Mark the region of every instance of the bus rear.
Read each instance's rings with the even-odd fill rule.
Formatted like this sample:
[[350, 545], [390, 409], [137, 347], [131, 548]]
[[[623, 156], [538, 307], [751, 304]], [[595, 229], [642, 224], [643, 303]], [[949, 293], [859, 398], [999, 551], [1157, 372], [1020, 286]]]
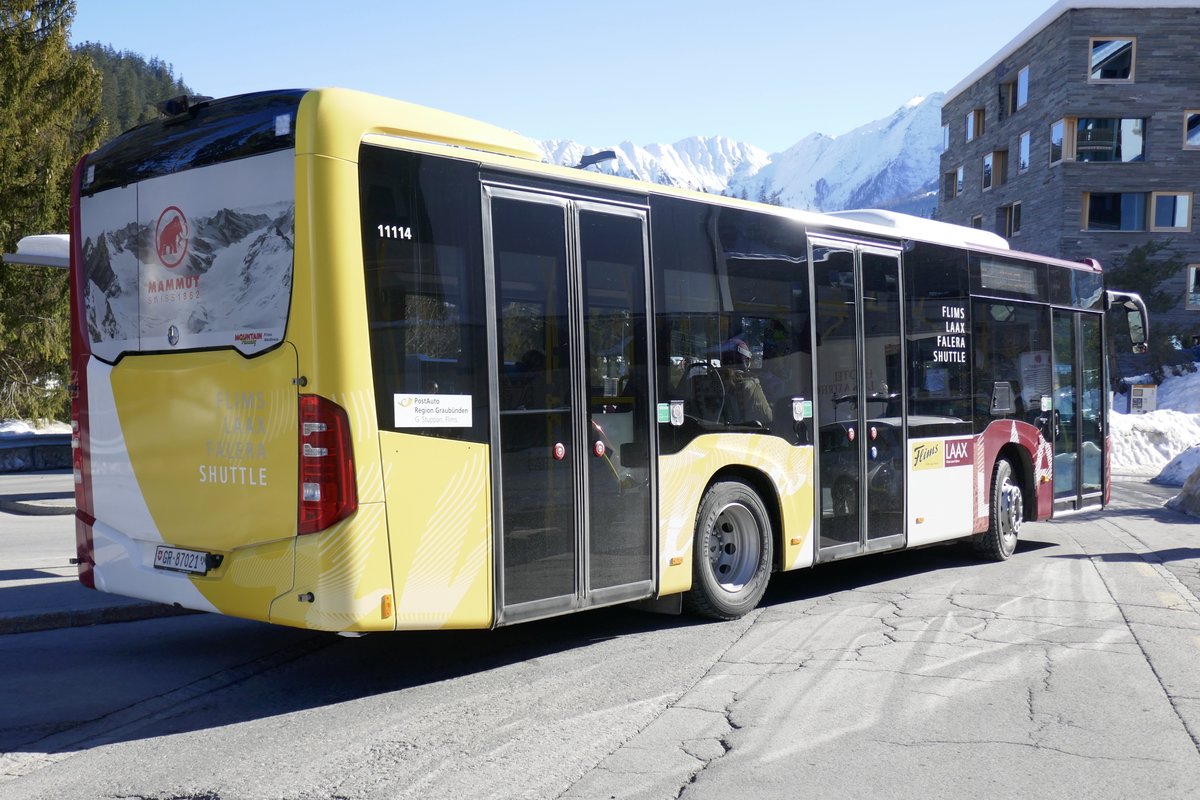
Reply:
[[172, 115], [132, 130], [82, 160], [76, 171], [72, 201], [72, 345], [77, 544], [81, 581], [92, 588], [206, 611], [321, 628], [391, 627], [377, 610], [391, 586], [386, 571], [373, 582], [373, 597], [361, 598], [361, 586], [330, 586], [322, 619], [312, 619], [314, 591], [295, 592], [299, 538], [315, 533], [328, 556], [330, 532], [347, 525], [358, 504], [348, 417], [341, 405], [306, 388], [296, 344], [287, 337], [296, 277], [297, 191], [296, 121], [303, 91], [254, 94], [216, 102], [180, 103]]

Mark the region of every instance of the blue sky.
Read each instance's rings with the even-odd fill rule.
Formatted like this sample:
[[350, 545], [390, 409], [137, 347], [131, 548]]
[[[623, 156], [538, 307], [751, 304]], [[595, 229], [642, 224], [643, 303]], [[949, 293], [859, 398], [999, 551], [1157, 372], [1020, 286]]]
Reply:
[[775, 152], [814, 132], [837, 135], [890, 113], [914, 96], [949, 89], [1046, 11], [1053, 0], [1005, 0], [1004, 4], [963, 0], [775, 0], [608, 0], [598, 3], [534, 0], [436, 2], [348, 0], [338, 3], [303, 0], [184, 0], [166, 3], [131, 0], [79, 0], [71, 40], [99, 42], [169, 62], [195, 92], [217, 96], [274, 88], [341, 86], [368, 91], [468, 115], [539, 139], [570, 138], [591, 145], [669, 143], [693, 135], [725, 135]]

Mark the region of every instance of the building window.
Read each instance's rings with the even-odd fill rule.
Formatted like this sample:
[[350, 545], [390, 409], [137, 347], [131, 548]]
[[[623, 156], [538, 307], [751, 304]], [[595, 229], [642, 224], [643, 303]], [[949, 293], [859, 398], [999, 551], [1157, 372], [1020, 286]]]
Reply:
[[1091, 231], [1146, 231], [1146, 193], [1085, 193], [1083, 197], [1082, 212], [1083, 229]]
[[1200, 265], [1193, 264], [1188, 266], [1188, 271], [1186, 297], [1186, 308], [1190, 310], [1200, 310]]
[[983, 225], [983, 218], [981, 214], [971, 216], [970, 227], [977, 229], [982, 229]]
[[1031, 134], [1029, 130], [1021, 133], [1018, 139], [1018, 173], [1024, 173], [1030, 167], [1030, 154]]
[[1153, 192], [1152, 197], [1152, 231], [1189, 231], [1191, 227], [1191, 209], [1192, 193], [1188, 192], [1171, 193], [1167, 192]]
[[949, 146], [949, 124], [942, 124], [942, 141], [941, 152], [945, 153]]
[[1074, 152], [1065, 154], [1068, 159], [1085, 162], [1121, 162], [1126, 163], [1144, 160], [1145, 119], [1136, 118], [1130, 119], [1107, 118], [1079, 118], [1075, 124]]
[[955, 171], [944, 173], [943, 178], [944, 184], [943, 191], [948, 199], [952, 199], [959, 196], [963, 193], [963, 166], [960, 165]]
[[973, 110], [966, 115], [966, 136], [965, 141], [970, 142], [984, 133], [984, 109], [980, 108]]
[[1028, 102], [1029, 74], [1029, 66], [1020, 69], [1015, 79], [1000, 84], [1000, 98], [1001, 119], [1010, 116], [1026, 106]]
[[1007, 238], [1012, 238], [1020, 233], [1021, 225], [1021, 202], [1014, 202], [1013, 204], [1003, 207], [1003, 235]]
[[1051, 124], [1050, 141], [1050, 165], [1056, 164], [1062, 161], [1063, 157], [1065, 134], [1065, 120], [1059, 120]]
[[982, 189], [986, 191], [992, 187], [993, 183], [993, 171], [994, 153], [989, 153], [983, 157], [982, 178]]
[[1134, 78], [1134, 65], [1136, 40], [1132, 38], [1092, 37], [1090, 41], [1090, 61], [1089, 82], [1132, 82]]
[[1184, 139], [1184, 149], [1200, 149], [1200, 110], [1187, 110], [1185, 114]]

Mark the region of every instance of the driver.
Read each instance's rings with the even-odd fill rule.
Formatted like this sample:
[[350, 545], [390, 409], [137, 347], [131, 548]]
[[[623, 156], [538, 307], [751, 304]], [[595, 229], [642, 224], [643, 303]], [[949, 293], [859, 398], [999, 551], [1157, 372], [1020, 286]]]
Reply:
[[758, 377], [751, 373], [752, 353], [747, 343], [739, 337], [733, 337], [723, 344], [721, 354], [721, 363], [730, 389], [728, 393], [728, 420], [733, 423], [745, 423], [758, 422], [767, 426], [772, 420], [773, 414]]

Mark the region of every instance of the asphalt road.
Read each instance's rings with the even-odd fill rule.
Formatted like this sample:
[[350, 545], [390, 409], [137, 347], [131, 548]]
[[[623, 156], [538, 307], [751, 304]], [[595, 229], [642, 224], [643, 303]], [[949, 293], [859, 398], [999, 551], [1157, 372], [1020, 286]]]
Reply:
[[957, 546], [887, 554], [776, 576], [761, 608], [743, 620], [720, 624], [609, 609], [490, 632], [380, 635], [351, 640], [203, 615], [0, 636], [0, 798], [183, 798], [724, 798], [1200, 797], [1200, 522], [1160, 508], [1169, 491], [1136, 482], [1119, 484], [1109, 510], [1026, 527], [1016, 555], [1004, 564], [980, 564]]

